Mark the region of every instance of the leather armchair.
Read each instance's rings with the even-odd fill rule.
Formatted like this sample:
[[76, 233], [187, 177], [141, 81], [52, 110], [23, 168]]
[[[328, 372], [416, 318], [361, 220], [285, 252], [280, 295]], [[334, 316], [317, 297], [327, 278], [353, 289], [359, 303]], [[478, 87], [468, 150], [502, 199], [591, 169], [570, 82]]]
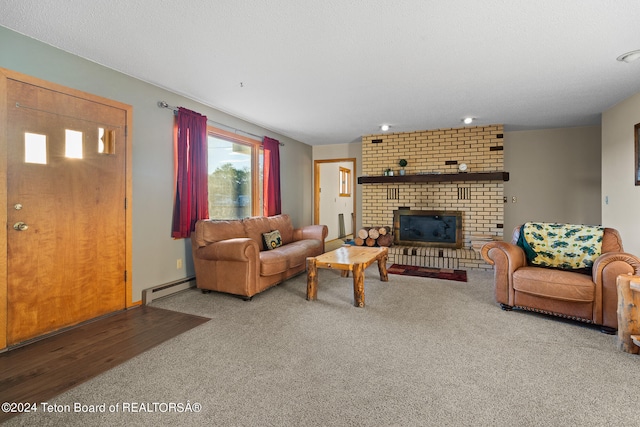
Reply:
[[621, 239], [617, 230], [610, 228], [604, 228], [601, 254], [593, 264], [591, 275], [578, 272], [528, 265], [524, 250], [516, 244], [520, 233], [520, 226], [514, 229], [511, 243], [500, 241], [486, 243], [480, 250], [485, 261], [494, 266], [495, 299], [505, 311], [516, 308], [553, 315], [599, 325], [604, 333], [614, 333], [617, 328], [617, 299], [616, 278], [622, 274], [640, 274], [640, 258], [624, 252]]

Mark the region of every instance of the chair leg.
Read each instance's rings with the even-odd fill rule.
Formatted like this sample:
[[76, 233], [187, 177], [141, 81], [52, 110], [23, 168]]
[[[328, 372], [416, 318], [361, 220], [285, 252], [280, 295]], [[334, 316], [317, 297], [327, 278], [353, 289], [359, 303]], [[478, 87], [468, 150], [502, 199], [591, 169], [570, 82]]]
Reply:
[[601, 332], [608, 335], [614, 335], [617, 333], [617, 329], [610, 327], [605, 326], [601, 326]]
[[513, 307], [509, 305], [502, 303], [500, 303], [500, 306], [502, 310], [507, 311], [512, 311], [513, 309]]

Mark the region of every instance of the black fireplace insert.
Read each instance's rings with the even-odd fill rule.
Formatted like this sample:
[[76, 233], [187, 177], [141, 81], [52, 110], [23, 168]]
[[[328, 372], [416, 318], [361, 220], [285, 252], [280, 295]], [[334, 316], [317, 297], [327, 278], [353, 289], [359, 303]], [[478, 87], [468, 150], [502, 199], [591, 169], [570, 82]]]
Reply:
[[394, 243], [399, 245], [420, 246], [451, 248], [461, 248], [463, 243], [462, 238], [462, 212], [456, 211], [444, 211], [410, 210], [399, 209], [394, 212]]

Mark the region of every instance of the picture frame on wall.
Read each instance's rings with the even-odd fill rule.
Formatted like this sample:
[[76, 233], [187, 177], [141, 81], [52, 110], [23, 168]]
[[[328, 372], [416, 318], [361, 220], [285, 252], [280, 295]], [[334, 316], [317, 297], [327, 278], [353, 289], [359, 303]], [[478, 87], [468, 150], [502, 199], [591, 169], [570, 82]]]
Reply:
[[638, 186], [640, 185], [640, 122], [634, 126], [634, 149], [635, 167], [634, 171], [635, 175], [635, 185]]

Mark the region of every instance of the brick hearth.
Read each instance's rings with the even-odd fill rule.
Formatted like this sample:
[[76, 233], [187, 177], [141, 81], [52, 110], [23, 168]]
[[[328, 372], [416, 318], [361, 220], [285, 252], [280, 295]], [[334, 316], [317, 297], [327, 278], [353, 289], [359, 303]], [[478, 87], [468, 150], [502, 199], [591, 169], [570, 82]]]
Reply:
[[398, 264], [425, 267], [430, 267], [454, 269], [476, 269], [487, 270], [493, 268], [481, 258], [479, 253], [471, 249], [453, 249], [429, 247], [403, 246], [400, 245], [389, 247], [389, 255], [388, 262]]

